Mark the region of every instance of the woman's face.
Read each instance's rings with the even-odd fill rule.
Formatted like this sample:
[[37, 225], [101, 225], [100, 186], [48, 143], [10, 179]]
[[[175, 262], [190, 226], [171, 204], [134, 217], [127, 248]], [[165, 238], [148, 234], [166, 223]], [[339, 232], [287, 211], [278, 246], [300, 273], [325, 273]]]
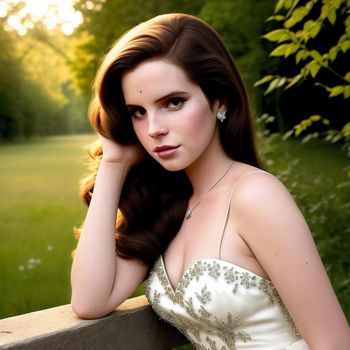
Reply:
[[185, 169], [198, 160], [208, 149], [218, 135], [216, 128], [216, 115], [219, 109], [219, 102], [215, 101], [211, 106], [200, 87], [189, 80], [181, 68], [165, 60], [160, 59], [143, 62], [134, 69], [124, 74], [121, 82], [127, 109], [130, 113], [135, 132], [140, 142], [149, 154], [167, 170], [174, 171]]

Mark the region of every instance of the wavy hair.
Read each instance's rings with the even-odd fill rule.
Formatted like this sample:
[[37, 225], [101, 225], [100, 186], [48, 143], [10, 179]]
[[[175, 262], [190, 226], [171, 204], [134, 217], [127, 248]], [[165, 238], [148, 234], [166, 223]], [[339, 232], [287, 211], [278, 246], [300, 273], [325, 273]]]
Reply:
[[[219, 123], [219, 134], [223, 149], [230, 158], [255, 166], [260, 167], [255, 145], [253, 121], [249, 100], [245, 86], [230, 54], [218, 34], [208, 24], [196, 17], [184, 14], [168, 14], [158, 16], [133, 28], [118, 40], [105, 57], [99, 68], [94, 81], [93, 94], [89, 110], [89, 118], [92, 125], [99, 133], [122, 144], [138, 143], [129, 114], [126, 108], [121, 83], [123, 74], [131, 70], [144, 61], [152, 59], [163, 59], [183, 69], [189, 79], [200, 87], [210, 103], [217, 99], [225, 101], [227, 108], [225, 123]], [[189, 198], [192, 193], [192, 187], [184, 171], [168, 172], [148, 155], [145, 160], [131, 169], [124, 184], [119, 204], [116, 228], [116, 253], [125, 259], [138, 258], [150, 268], [179, 230], [185, 214]], [[91, 154], [97, 164], [88, 178], [83, 181], [80, 194], [88, 206], [90, 202], [99, 161], [102, 154], [101, 147], [97, 147]]]

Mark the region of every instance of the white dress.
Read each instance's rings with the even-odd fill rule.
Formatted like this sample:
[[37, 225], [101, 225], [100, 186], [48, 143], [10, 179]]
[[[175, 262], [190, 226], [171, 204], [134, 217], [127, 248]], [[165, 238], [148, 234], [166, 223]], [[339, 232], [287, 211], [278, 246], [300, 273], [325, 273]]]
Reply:
[[184, 273], [174, 290], [168, 277], [162, 255], [157, 261], [145, 285], [145, 293], [153, 309], [161, 318], [170, 323], [182, 332], [198, 350], [309, 350], [308, 345], [299, 335], [295, 325], [272, 283], [272, 282], [246, 269], [229, 262], [220, 259], [221, 238], [219, 248], [218, 259], [204, 259], [196, 262]]

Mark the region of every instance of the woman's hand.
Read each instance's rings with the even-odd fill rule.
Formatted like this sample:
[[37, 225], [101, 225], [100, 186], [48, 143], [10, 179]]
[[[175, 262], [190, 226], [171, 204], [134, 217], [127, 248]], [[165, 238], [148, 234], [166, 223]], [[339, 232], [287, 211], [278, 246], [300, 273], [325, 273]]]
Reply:
[[132, 167], [144, 159], [145, 155], [145, 150], [139, 145], [121, 145], [116, 142], [101, 135], [100, 136], [100, 140], [102, 147], [103, 151], [102, 162], [113, 163], [124, 163], [130, 167]]
[[121, 145], [100, 135], [103, 154], [96, 176], [93, 193], [74, 257], [71, 276], [72, 290], [72, 298], [71, 303], [74, 311], [80, 318], [95, 318], [103, 316], [111, 312], [118, 305], [131, 295], [134, 290], [145, 278], [147, 274], [147, 268], [138, 261], [134, 260], [126, 260], [116, 256], [115, 245], [116, 218], [120, 197], [124, 182], [129, 170], [144, 158], [146, 152], [140, 145]]

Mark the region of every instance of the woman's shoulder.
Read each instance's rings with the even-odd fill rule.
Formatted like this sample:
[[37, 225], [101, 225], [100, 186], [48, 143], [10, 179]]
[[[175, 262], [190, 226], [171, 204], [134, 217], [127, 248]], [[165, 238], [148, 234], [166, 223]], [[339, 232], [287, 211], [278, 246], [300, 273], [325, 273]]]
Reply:
[[236, 164], [233, 175], [231, 178], [231, 184], [235, 187], [244, 187], [248, 185], [248, 187], [255, 183], [261, 185], [261, 182], [266, 182], [266, 184], [270, 184], [271, 186], [275, 185], [284, 186], [279, 179], [275, 175], [268, 171], [264, 169], [260, 168], [244, 163], [240, 162], [236, 162]]
[[262, 240], [273, 242], [277, 245], [282, 245], [292, 237], [307, 237], [304, 233], [308, 231], [307, 225], [300, 210], [289, 191], [285, 186], [277, 177], [266, 171], [253, 170], [245, 168], [245, 171], [235, 185], [231, 200], [231, 218], [237, 230], [244, 239], [252, 245], [258, 244], [255, 247], [258, 251]]
[[276, 176], [269, 172], [243, 163], [239, 163], [236, 169], [236, 173], [231, 179], [232, 196], [231, 201], [233, 205], [241, 207], [243, 209], [247, 209], [250, 213], [251, 209], [260, 207], [268, 210], [267, 204], [271, 204], [270, 208], [282, 203], [294, 203], [293, 199], [286, 187]]

